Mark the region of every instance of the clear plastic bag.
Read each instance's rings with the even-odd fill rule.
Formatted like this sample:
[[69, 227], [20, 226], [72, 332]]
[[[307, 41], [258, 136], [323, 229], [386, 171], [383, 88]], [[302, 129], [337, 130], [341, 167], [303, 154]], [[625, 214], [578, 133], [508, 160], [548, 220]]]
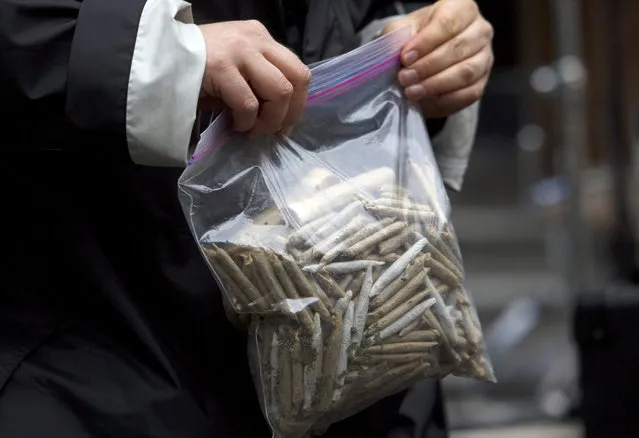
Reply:
[[262, 407], [276, 437], [296, 438], [322, 432], [327, 426], [423, 379], [454, 374], [493, 382], [494, 376], [485, 352], [482, 332], [472, 303], [463, 286], [464, 271], [456, 237], [449, 220], [449, 202], [435, 161], [421, 113], [404, 99], [395, 81], [401, 48], [410, 35], [404, 28], [346, 54], [314, 66], [307, 105], [301, 122], [288, 139], [273, 137], [253, 139], [231, 132], [228, 116], [223, 112], [204, 133], [189, 166], [179, 180], [179, 194], [188, 222], [222, 290], [229, 318], [249, 328], [249, 360]]

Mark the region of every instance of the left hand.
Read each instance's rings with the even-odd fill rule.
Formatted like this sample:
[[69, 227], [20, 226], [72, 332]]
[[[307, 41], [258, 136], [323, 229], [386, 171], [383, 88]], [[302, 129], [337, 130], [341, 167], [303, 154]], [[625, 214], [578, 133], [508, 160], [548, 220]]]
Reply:
[[404, 68], [399, 72], [399, 82], [405, 89], [406, 97], [411, 100], [418, 101], [426, 118], [443, 118], [463, 109], [480, 99], [486, 86], [494, 60], [492, 48], [493, 28], [482, 16], [475, 0], [439, 0], [435, 4], [420, 9], [390, 24], [382, 33], [386, 33], [408, 25], [413, 28], [413, 37], [402, 50], [401, 60]]

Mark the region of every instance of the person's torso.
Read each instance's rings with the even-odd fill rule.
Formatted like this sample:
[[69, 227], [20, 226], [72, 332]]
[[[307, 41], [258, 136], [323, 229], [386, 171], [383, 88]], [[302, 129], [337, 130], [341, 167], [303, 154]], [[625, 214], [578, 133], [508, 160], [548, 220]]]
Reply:
[[[229, 327], [222, 308], [220, 292], [191, 235], [177, 199], [177, 180], [181, 169], [143, 167], [132, 164], [126, 155], [127, 146], [116, 142], [109, 133], [83, 133], [66, 121], [64, 115], [52, 111], [64, 97], [54, 96], [47, 102], [31, 103], [16, 96], [14, 113], [4, 121], [15, 131], [15, 139], [3, 146], [4, 158], [0, 165], [0, 179], [4, 194], [5, 237], [3, 247], [8, 260], [0, 266], [0, 275], [3, 280], [0, 307], [30, 317], [32, 311], [43, 312], [49, 318], [67, 321], [79, 320], [109, 331], [123, 344], [162, 366], [183, 367], [190, 380], [220, 378], [220, 373], [231, 372], [235, 364], [217, 360], [218, 356], [243, 354], [239, 336]], [[279, 41], [293, 48], [308, 63], [337, 55], [357, 46], [356, 32], [373, 13], [374, 0], [343, 1], [311, 0], [307, 2], [291, 0], [245, 1], [192, 0], [196, 22], [254, 19], [261, 20]], [[46, 337], [46, 331], [34, 330], [33, 336]]]
[[201, 23], [228, 20], [258, 19], [267, 27], [275, 39], [293, 49], [305, 63], [309, 64], [343, 53], [356, 47], [358, 43], [357, 33], [367, 22], [376, 17], [393, 13], [392, 1], [386, 0], [255, 0], [240, 1], [226, 0], [221, 1], [201, 0], [192, 0], [195, 21]]

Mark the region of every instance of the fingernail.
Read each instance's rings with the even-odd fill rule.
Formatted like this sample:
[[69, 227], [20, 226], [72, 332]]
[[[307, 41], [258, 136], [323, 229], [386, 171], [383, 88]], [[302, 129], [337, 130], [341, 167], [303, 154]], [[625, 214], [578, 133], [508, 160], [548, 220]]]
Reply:
[[415, 85], [413, 85], [405, 89], [405, 93], [408, 99], [414, 100], [422, 98], [425, 94], [425, 89], [423, 85], [419, 84]]
[[419, 81], [418, 73], [414, 70], [401, 70], [399, 74], [399, 81], [402, 86], [406, 87], [414, 84]]
[[419, 54], [416, 50], [412, 50], [405, 54], [403, 58], [403, 61], [405, 65], [410, 65], [415, 62], [418, 58]]

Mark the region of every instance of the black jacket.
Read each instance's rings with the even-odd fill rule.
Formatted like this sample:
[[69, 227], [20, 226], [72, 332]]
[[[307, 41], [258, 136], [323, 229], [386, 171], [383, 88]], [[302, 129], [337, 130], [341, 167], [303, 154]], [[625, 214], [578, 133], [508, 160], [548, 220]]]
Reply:
[[[245, 357], [244, 337], [225, 320], [218, 289], [195, 246], [176, 199], [176, 182], [181, 169], [137, 166], [128, 156], [125, 118], [126, 88], [144, 0], [0, 0], [0, 102], [2, 106], [0, 175], [4, 201], [0, 303], [0, 437], [14, 438], [157, 437], [176, 438], [215, 437], [242, 438], [271, 436], [260, 413]], [[388, 15], [391, 1], [357, 0], [338, 2], [315, 0], [304, 2], [194, 0], [195, 20], [201, 22], [254, 18], [262, 20], [276, 37], [298, 50], [307, 62], [344, 52], [358, 43], [353, 34], [374, 17]], [[330, 430], [329, 436], [382, 437], [397, 423], [402, 394]]]

